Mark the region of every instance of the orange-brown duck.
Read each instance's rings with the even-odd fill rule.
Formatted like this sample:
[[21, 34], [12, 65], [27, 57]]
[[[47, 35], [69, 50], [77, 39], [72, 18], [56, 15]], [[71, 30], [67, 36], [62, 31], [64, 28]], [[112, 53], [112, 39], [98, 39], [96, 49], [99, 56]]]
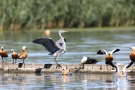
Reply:
[[2, 60], [2, 62], [4, 62], [3, 58], [7, 58], [6, 59], [7, 62], [8, 53], [3, 49], [5, 48], [1, 47], [0, 53]]
[[63, 69], [62, 72], [63, 75], [68, 75], [70, 72], [70, 70], [68, 69]]
[[17, 62], [16, 61], [18, 57], [18, 53], [16, 52], [12, 49], [11, 48], [12, 53], [11, 56], [13, 60], [13, 64]]
[[133, 46], [130, 48], [132, 49], [129, 56], [131, 61], [127, 67], [125, 68], [129, 68], [135, 61], [135, 47]]
[[42, 33], [48, 37], [50, 36], [50, 30], [46, 30], [42, 32]]
[[126, 69], [126, 68], [128, 64], [126, 66], [125, 64], [122, 70], [120, 70], [118, 65], [115, 63], [114, 64], [116, 69], [116, 73], [113, 75], [118, 76], [127, 76]]
[[22, 52], [18, 57], [18, 58], [23, 60], [23, 64], [25, 59], [28, 55], [28, 54], [26, 50], [28, 48], [25, 46], [22, 47]]
[[120, 49], [115, 49], [111, 51], [107, 52], [106, 50], [102, 49], [98, 51], [97, 54], [105, 54], [106, 55], [105, 60], [106, 62], [104, 63], [111, 65], [113, 67], [115, 67], [114, 63], [112, 62], [113, 60], [113, 53], [120, 51]]

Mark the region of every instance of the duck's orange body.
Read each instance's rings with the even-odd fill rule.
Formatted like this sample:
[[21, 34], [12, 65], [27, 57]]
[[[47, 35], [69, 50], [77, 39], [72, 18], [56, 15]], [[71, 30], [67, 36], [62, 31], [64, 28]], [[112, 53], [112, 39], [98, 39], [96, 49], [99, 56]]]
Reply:
[[19, 56], [20, 59], [25, 59], [27, 56], [27, 51], [25, 50], [23, 50], [21, 54]]
[[131, 53], [130, 51], [130, 57], [131, 61], [135, 62], [135, 49], [132, 49]]
[[1, 47], [0, 54], [2, 58], [2, 63], [3, 61], [4, 63], [3, 58], [6, 58], [7, 60], [8, 54], [4, 49], [5, 48]]
[[46, 30], [42, 32], [43, 34], [49, 37], [50, 35], [50, 30]]
[[107, 54], [105, 58], [106, 62], [109, 62], [113, 61], [113, 57], [112, 54]]
[[62, 74], [64, 75], [68, 75], [70, 71], [69, 69], [65, 69], [65, 71], [63, 68]]
[[24, 59], [28, 56], [28, 54], [26, 50], [27, 49], [24, 45], [22, 48], [22, 52], [19, 56], [18, 58], [23, 60], [23, 64], [24, 63]]
[[106, 62], [104, 63], [111, 65], [112, 67], [116, 67], [115, 66], [112, 61], [113, 61], [113, 53], [120, 51], [120, 49], [115, 49], [111, 51], [107, 52], [106, 50], [102, 49], [98, 51], [97, 54], [102, 54], [100, 55], [105, 54], [106, 56], [105, 55], [105, 60]]
[[17, 59], [18, 57], [18, 53], [14, 52], [12, 54], [12, 59]]
[[129, 68], [135, 61], [135, 47], [133, 45], [131, 48], [132, 50], [129, 55], [131, 61], [126, 68]]
[[15, 53], [13, 49], [11, 50], [12, 52], [11, 56], [13, 60], [13, 65], [14, 63], [14, 59], [16, 64], [16, 60], [18, 59], [18, 53], [16, 51]]

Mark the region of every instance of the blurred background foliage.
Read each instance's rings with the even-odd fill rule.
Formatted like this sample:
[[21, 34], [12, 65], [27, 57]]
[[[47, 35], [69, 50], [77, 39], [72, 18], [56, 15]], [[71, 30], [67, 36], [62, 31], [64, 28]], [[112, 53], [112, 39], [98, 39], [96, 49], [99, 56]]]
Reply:
[[0, 0], [0, 30], [15, 30], [32, 29], [36, 29], [55, 28], [75, 28], [94, 27], [115, 26], [131, 26], [135, 25], [135, 0]]

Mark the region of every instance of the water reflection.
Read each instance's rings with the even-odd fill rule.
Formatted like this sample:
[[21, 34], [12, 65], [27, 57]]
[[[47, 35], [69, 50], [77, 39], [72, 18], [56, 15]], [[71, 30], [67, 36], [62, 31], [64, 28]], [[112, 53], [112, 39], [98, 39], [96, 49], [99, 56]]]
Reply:
[[74, 73], [71, 75], [64, 75], [52, 73], [42, 73], [41, 75], [33, 74], [1, 74], [0, 83], [0, 89], [5, 90], [10, 90], [8, 89], [15, 90], [29, 90], [27, 89], [34, 90], [41, 90], [45, 89], [50, 90], [50, 89], [61, 90], [77, 89], [81, 90], [94, 89], [115, 90], [129, 90], [133, 88], [135, 88], [134, 83], [135, 85], [135, 78], [130, 75], [129, 75], [126, 77], [114, 77], [113, 75], [103, 74], [98, 74], [78, 73]]

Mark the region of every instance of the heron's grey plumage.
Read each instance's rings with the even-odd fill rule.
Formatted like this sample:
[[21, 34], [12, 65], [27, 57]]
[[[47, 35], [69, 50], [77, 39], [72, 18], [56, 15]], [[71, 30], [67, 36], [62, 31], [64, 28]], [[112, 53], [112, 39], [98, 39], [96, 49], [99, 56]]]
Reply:
[[[65, 38], [60, 39], [56, 42], [56, 45], [58, 46], [58, 48], [63, 49], [66, 51], [66, 44], [64, 45], [62, 41], [64, 40], [65, 43], [66, 43], [66, 41]], [[62, 39], [64, 39], [62, 40]]]

